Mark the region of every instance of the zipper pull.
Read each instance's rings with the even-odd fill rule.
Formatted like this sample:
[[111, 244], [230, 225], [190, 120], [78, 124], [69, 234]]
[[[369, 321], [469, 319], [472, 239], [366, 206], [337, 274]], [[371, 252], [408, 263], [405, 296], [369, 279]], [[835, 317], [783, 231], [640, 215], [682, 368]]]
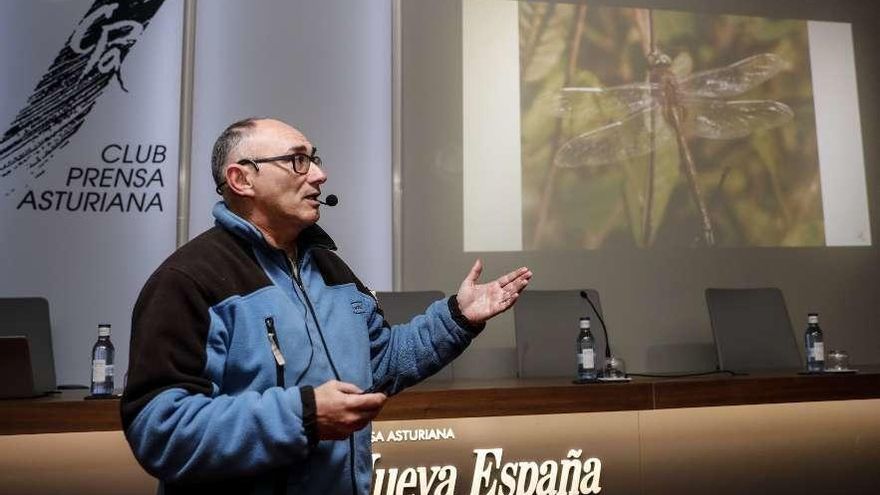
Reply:
[[275, 328], [273, 317], [270, 316], [265, 319], [265, 323], [267, 331], [267, 335], [272, 353], [278, 366], [284, 366], [286, 362], [280, 348]]

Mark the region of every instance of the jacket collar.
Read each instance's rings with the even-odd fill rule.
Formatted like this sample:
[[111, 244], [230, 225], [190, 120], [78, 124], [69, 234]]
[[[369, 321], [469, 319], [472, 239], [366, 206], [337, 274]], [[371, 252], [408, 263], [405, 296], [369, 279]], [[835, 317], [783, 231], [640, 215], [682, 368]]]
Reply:
[[[268, 250], [278, 250], [268, 243], [261, 231], [249, 222], [231, 211], [223, 201], [218, 201], [214, 206], [212, 211], [216, 225], [229, 231], [253, 244]], [[308, 249], [312, 247], [320, 247], [336, 251], [337, 247], [331, 237], [318, 225], [314, 224], [301, 232], [297, 240], [300, 256]]]

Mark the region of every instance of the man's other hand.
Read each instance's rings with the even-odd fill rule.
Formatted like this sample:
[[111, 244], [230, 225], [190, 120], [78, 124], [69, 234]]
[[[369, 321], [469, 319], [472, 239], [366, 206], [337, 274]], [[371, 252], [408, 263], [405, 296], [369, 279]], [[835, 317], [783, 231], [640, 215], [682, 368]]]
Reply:
[[353, 384], [332, 380], [314, 388], [318, 435], [319, 439], [339, 440], [347, 438], [354, 432], [363, 428], [380, 412], [387, 398], [383, 393], [362, 394], [360, 389]]
[[476, 284], [482, 271], [482, 262], [478, 258], [460, 286], [457, 295], [458, 305], [463, 315], [473, 324], [480, 324], [511, 307], [515, 302], [521, 292], [526, 288], [533, 273], [527, 267], [522, 267], [485, 284]]

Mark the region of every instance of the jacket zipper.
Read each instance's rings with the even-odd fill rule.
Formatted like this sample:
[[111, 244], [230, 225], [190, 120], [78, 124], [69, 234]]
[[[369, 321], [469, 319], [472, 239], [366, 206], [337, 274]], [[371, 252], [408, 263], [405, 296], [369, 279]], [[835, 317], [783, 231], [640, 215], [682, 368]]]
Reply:
[[[336, 379], [341, 381], [341, 377], [331, 357], [319, 323], [314, 308], [299, 276], [300, 271], [297, 259], [292, 261], [298, 265], [295, 267], [291, 266], [291, 277], [299, 288], [302, 294], [316, 327], [329, 363]], [[349, 458], [352, 495], [357, 495], [357, 485], [355, 467], [355, 453], [354, 432], [349, 437]]]
[[284, 373], [284, 369], [286, 362], [282, 353], [281, 350], [275, 327], [274, 318], [271, 316], [267, 316], [264, 321], [267, 332], [267, 336], [276, 365], [276, 385], [283, 388], [285, 387]]
[[[286, 362], [282, 353], [276, 331], [274, 319], [272, 316], [267, 316], [264, 320], [271, 351], [275, 360], [276, 368], [276, 385], [285, 389], [284, 369]], [[274, 481], [273, 492], [274, 495], [282, 495], [286, 493], [287, 477], [287, 473], [285, 468], [280, 468], [276, 473]]]

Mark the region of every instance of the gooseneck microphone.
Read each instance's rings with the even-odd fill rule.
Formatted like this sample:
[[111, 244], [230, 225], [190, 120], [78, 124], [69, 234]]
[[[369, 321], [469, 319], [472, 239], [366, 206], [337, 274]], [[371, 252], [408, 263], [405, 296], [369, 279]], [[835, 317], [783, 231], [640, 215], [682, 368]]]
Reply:
[[339, 203], [338, 198], [335, 194], [331, 194], [326, 197], [326, 200], [317, 199], [317, 201], [321, 204], [331, 207], [335, 206]]
[[602, 325], [605, 336], [605, 354], [607, 360], [611, 358], [610, 344], [608, 332], [607, 328], [600, 312], [596, 307], [590, 298], [585, 290], [580, 290], [580, 296], [587, 301], [599, 320]]

